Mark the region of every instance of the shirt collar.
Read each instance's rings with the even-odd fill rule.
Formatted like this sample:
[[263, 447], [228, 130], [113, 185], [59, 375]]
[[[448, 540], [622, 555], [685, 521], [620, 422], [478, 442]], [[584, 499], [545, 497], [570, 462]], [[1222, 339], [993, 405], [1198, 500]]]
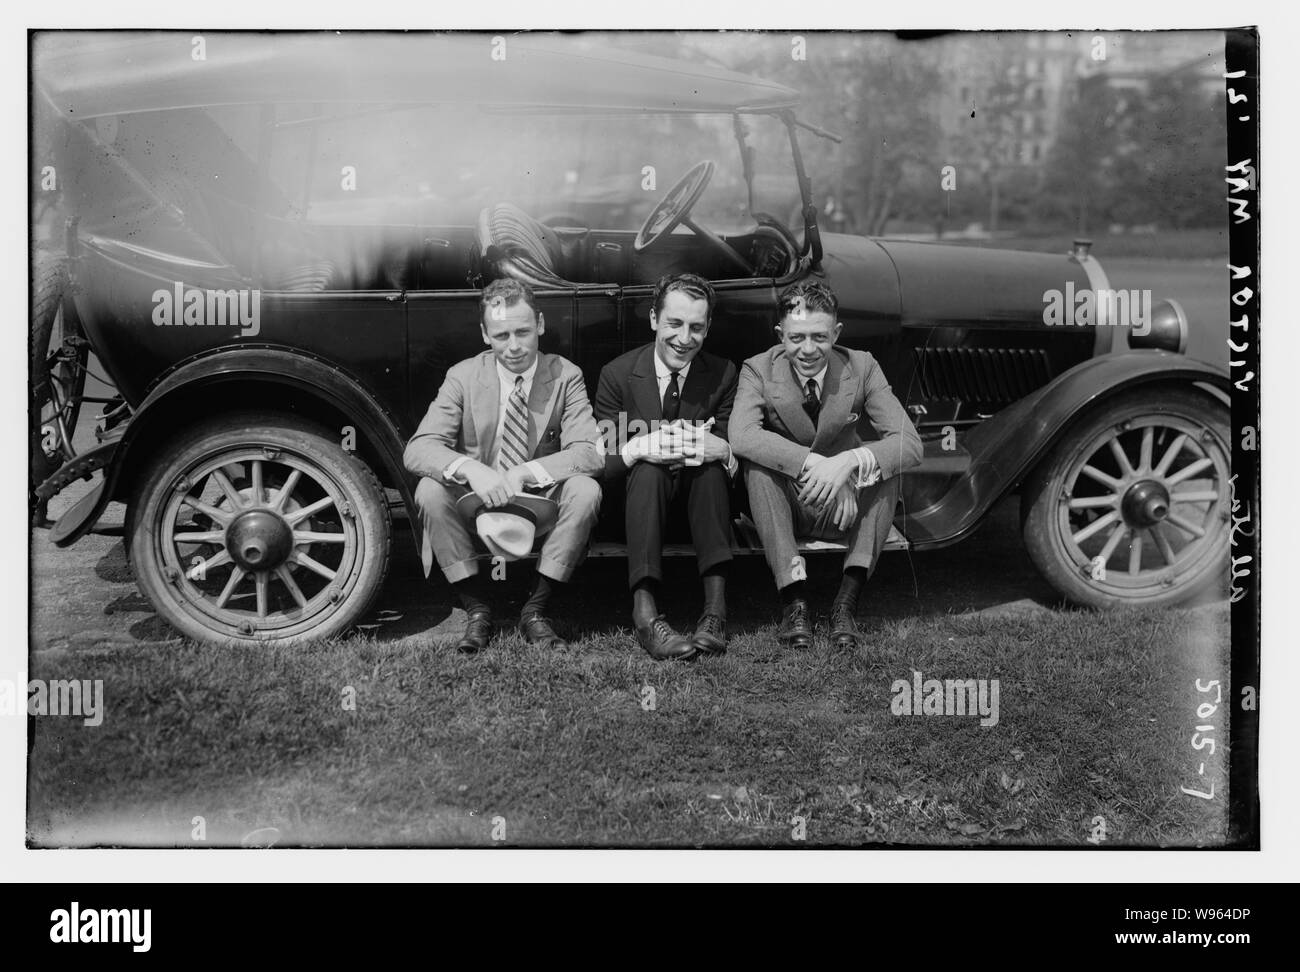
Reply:
[[[668, 380], [671, 374], [671, 370], [660, 358], [656, 349], [652, 354], [657, 379], [661, 381]], [[680, 380], [684, 382], [693, 363], [692, 361], [679, 370]]]
[[[496, 367], [500, 383], [509, 388], [513, 388], [517, 375], [504, 367], [497, 361]], [[523, 374], [525, 388], [530, 388], [539, 364], [540, 354]]]
[[[817, 384], [817, 388], [819, 395], [824, 391], [825, 385], [825, 381], [829, 366], [827, 364], [818, 373], [811, 377]], [[801, 390], [806, 389], [809, 378], [802, 375], [795, 369], [793, 362], [791, 362], [790, 366], [793, 377]]]

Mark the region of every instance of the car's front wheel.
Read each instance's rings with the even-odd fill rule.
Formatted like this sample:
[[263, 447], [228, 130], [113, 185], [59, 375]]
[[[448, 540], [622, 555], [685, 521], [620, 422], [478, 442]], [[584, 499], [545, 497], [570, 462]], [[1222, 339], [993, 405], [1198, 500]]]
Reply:
[[383, 491], [370, 469], [348, 452], [325, 429], [295, 417], [242, 415], [211, 421], [183, 433], [164, 448], [145, 474], [131, 505], [128, 537], [131, 559], [139, 587], [165, 620], [186, 636], [207, 642], [285, 645], [328, 637], [348, 629], [368, 608], [384, 582], [389, 558], [391, 527]]
[[1106, 404], [1073, 428], [1029, 478], [1022, 496], [1022, 531], [1030, 557], [1048, 581], [1070, 601], [1090, 607], [1160, 606], [1184, 602], [1225, 576], [1229, 547], [1230, 439], [1228, 410], [1216, 400], [1193, 390], [1160, 388], [1129, 392]]

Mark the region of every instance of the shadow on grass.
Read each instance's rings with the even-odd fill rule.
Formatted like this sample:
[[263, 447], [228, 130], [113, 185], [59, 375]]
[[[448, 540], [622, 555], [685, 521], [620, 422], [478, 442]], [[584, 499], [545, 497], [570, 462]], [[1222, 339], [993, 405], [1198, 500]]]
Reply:
[[[1021, 544], [1015, 499], [995, 508], [975, 536], [949, 548], [923, 553], [887, 552], [860, 601], [859, 618], [868, 625], [879, 620], [1001, 610], [1038, 612], [1061, 604], [1059, 596], [1038, 574]], [[399, 640], [429, 632], [435, 640], [447, 637], [464, 621], [450, 588], [438, 574], [427, 580], [422, 575], [407, 531], [400, 530], [395, 539], [392, 571], [376, 610], [361, 628], [381, 641]], [[599, 636], [630, 627], [631, 598], [627, 588], [627, 562], [620, 558], [591, 558], [553, 599], [552, 610], [557, 626], [569, 637]], [[745, 555], [733, 560], [728, 585], [728, 622], [731, 635], [757, 632], [778, 621], [780, 610], [776, 588], [763, 556]], [[660, 607], [679, 630], [693, 627], [702, 607], [702, 593], [694, 560], [684, 557], [667, 557]], [[808, 557], [808, 588], [814, 613], [827, 610], [840, 580], [841, 554], [821, 554]], [[513, 624], [532, 584], [532, 562], [510, 565], [493, 610], [499, 624]]]

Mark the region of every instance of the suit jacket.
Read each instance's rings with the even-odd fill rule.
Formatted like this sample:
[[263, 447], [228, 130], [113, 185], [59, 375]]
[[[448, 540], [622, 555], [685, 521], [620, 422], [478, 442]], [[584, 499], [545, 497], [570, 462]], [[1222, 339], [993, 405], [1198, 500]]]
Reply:
[[[655, 347], [652, 343], [623, 354], [604, 366], [600, 374], [595, 401], [596, 420], [608, 429], [619, 430], [638, 420], [645, 423], [664, 419], [654, 363]], [[713, 417], [715, 423], [710, 432], [726, 441], [736, 391], [737, 369], [730, 360], [701, 351], [695, 357], [681, 389], [679, 418], [699, 423]], [[625, 474], [628, 468], [618, 451], [625, 442], [616, 440], [611, 454], [605, 455], [605, 476], [611, 478]]]
[[[404, 453], [405, 467], [413, 474], [441, 481], [447, 465], [462, 455], [487, 463], [492, 456], [499, 421], [500, 385], [494, 356], [489, 349], [474, 357], [457, 363], [450, 370]], [[528, 459], [537, 461], [557, 483], [575, 475], [596, 476], [602, 467], [600, 439], [580, 369], [560, 355], [540, 353], [528, 401]]]
[[781, 344], [747, 360], [741, 368], [734, 410], [731, 419], [731, 445], [736, 455], [797, 479], [810, 451], [827, 457], [865, 444], [873, 454], [885, 480], [920, 463], [922, 448], [919, 436], [874, 358], [867, 352], [835, 346], [831, 349], [816, 428], [804, 409], [804, 393]]

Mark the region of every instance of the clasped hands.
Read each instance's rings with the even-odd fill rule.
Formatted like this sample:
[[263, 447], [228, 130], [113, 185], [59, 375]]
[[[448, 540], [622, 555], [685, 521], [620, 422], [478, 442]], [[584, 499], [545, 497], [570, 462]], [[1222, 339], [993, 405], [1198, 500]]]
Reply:
[[630, 440], [625, 455], [631, 461], [646, 461], [676, 469], [685, 466], [695, 466], [714, 461], [727, 462], [730, 452], [727, 443], [710, 431], [715, 420], [710, 417], [705, 423], [697, 425], [680, 419], [661, 424], [653, 431]]
[[799, 490], [798, 499], [801, 504], [820, 513], [831, 506], [834, 511], [834, 524], [842, 531], [847, 530], [854, 524], [858, 511], [857, 491], [858, 457], [851, 451], [846, 451], [827, 458], [810, 452], [798, 480]]
[[506, 505], [513, 496], [523, 492], [525, 487], [534, 483], [533, 473], [524, 465], [514, 466], [503, 473], [479, 461], [471, 460], [464, 465], [460, 471], [464, 477], [470, 489], [482, 499], [487, 508], [496, 508]]

